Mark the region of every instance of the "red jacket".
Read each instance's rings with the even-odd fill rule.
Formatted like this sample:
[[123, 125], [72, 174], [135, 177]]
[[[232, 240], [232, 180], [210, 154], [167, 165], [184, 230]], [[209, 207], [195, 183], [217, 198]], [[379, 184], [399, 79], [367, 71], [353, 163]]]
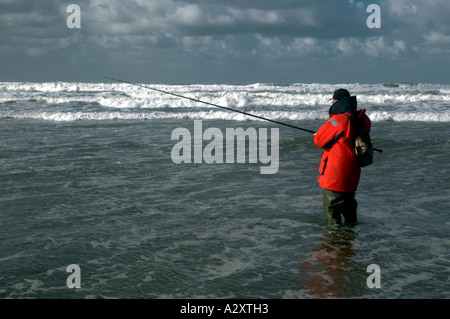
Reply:
[[[350, 125], [350, 120], [351, 112], [344, 112], [336, 114], [331, 107], [329, 120], [319, 129], [314, 138], [315, 144], [319, 147], [324, 148], [322, 159], [319, 169], [321, 175], [317, 180], [322, 188], [338, 192], [356, 192], [359, 182], [361, 170], [360, 166], [356, 163], [354, 151], [353, 138], [353, 131]], [[366, 130], [370, 133], [371, 123], [369, 117], [365, 114], [365, 110], [362, 110], [360, 115], [364, 120]], [[351, 109], [347, 108], [341, 108], [341, 111], [349, 110], [356, 111], [356, 97], [353, 97], [355, 104]]]

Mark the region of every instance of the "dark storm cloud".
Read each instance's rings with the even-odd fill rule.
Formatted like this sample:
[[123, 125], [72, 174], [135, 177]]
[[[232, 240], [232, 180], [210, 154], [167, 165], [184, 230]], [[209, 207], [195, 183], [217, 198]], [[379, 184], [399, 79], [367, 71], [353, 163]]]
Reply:
[[[3, 62], [0, 81], [25, 76], [53, 78], [57, 77], [87, 79], [92, 75], [112, 69], [125, 70], [134, 75], [144, 70], [165, 81], [175, 78], [190, 82], [205, 78], [214, 81], [258, 80], [265, 73], [267, 80], [272, 76], [294, 82], [298, 74], [313, 71], [317, 79], [330, 80], [329, 66], [351, 65], [373, 76], [378, 73], [380, 78], [404, 70], [411, 64], [432, 68], [448, 55], [450, 42], [449, 1], [389, 0], [374, 1], [336, 0], [313, 1], [307, 0], [194, 0], [190, 1], [168, 0], [73, 0], [66, 2], [51, 0], [32, 1], [14, 0], [0, 0], [0, 57]], [[380, 5], [382, 14], [382, 29], [371, 29], [366, 26], [367, 6], [374, 2]], [[81, 29], [69, 29], [66, 25], [67, 7], [72, 2], [81, 7]], [[335, 71], [337, 79], [346, 69], [341, 66]]]
[[365, 7], [352, 5], [345, 1], [264, 1], [188, 1], [184, 2], [168, 0], [162, 1], [88, 1], [84, 6], [87, 12], [87, 23], [97, 27], [98, 32], [108, 33], [134, 33], [151, 32], [156, 30], [182, 35], [194, 36], [201, 35], [235, 35], [247, 33], [257, 33], [265, 35], [275, 35], [308, 36], [318, 38], [332, 38], [338, 36], [360, 36], [369, 35], [365, 23], [366, 16]]

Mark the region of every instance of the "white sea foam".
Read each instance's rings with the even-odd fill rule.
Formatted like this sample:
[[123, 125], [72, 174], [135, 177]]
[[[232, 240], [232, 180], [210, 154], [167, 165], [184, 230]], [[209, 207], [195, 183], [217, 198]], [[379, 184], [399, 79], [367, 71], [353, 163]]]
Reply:
[[[214, 105], [237, 109], [260, 116], [278, 120], [290, 120], [295, 121], [325, 119], [330, 105], [328, 101], [336, 87], [345, 87], [358, 97], [359, 107], [365, 108], [373, 121], [405, 121], [450, 122], [450, 86], [433, 84], [406, 85], [346, 84], [299, 84], [285, 85], [265, 83], [242, 85], [217, 84], [211, 85], [146, 85], [146, 86], [188, 97], [189, 99], [174, 96], [137, 86], [121, 83], [68, 83], [64, 82], [32, 83], [6, 82], [0, 84], [0, 118], [33, 119], [60, 121], [125, 119], [124, 120], [200, 118], [207, 119], [248, 120], [248, 116], [215, 108]], [[208, 105], [191, 99], [214, 104]]]
[[368, 114], [372, 121], [377, 122], [385, 121], [406, 122], [450, 122], [450, 110], [448, 111], [439, 113], [433, 112], [426, 113], [422, 112], [372, 112]]

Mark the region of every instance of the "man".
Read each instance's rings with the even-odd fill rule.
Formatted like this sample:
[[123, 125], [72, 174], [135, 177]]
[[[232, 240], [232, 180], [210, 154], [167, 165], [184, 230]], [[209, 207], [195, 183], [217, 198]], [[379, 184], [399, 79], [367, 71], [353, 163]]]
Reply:
[[[357, 222], [357, 203], [355, 199], [355, 193], [359, 183], [361, 168], [356, 162], [354, 150], [354, 141], [353, 130], [350, 124], [350, 116], [357, 111], [357, 101], [356, 96], [350, 96], [350, 93], [344, 89], [339, 89], [335, 91], [332, 99], [333, 103], [329, 110], [329, 119], [318, 131], [314, 137], [314, 141], [317, 146], [324, 149], [321, 163], [319, 168], [320, 176], [317, 181], [323, 189], [323, 205], [328, 226], [345, 223], [348, 224], [353, 224]], [[360, 118], [362, 117], [366, 131], [370, 133], [371, 122], [364, 109], [360, 113]]]

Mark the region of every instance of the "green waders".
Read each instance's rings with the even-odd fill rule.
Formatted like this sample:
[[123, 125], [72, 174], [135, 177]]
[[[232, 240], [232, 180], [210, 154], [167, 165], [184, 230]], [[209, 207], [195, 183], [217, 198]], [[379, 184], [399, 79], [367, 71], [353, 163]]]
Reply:
[[330, 191], [332, 190], [323, 189], [323, 206], [326, 216], [326, 221], [328, 226], [345, 223], [346, 224], [353, 224], [357, 222], [357, 215], [356, 213], [358, 204], [355, 199], [355, 192], [347, 192], [349, 193]]

